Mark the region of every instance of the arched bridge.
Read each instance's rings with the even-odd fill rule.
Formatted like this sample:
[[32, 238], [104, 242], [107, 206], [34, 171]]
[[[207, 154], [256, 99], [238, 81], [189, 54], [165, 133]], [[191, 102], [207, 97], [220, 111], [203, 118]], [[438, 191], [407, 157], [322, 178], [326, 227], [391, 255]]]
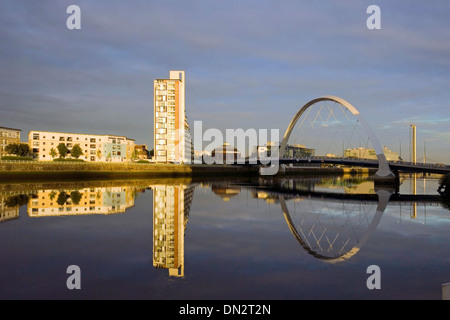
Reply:
[[[450, 166], [438, 164], [422, 164], [399, 161], [387, 161], [386, 157], [375, 134], [373, 132], [369, 125], [357, 109], [347, 101], [336, 96], [324, 96], [312, 100], [307, 103], [296, 113], [288, 126], [280, 145], [278, 155], [279, 164], [321, 163], [350, 166], [367, 167], [378, 168], [375, 177], [377, 180], [388, 181], [395, 181], [398, 171], [407, 172], [416, 172], [442, 174], [450, 173]], [[325, 157], [289, 158], [283, 158], [292, 132], [297, 123], [304, 113], [314, 105], [327, 102], [336, 103], [343, 109], [350, 112], [362, 126], [364, 130], [371, 142], [376, 155], [376, 160], [366, 159], [361, 158], [357, 159], [353, 158]], [[319, 112], [316, 117], [319, 116]]]

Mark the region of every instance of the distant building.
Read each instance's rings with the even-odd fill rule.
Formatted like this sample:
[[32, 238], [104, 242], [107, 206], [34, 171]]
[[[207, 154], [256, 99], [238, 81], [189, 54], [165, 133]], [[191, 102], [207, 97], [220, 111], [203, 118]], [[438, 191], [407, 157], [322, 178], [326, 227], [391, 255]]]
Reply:
[[148, 150], [146, 145], [135, 145], [134, 147], [135, 153], [135, 157], [136, 155], [138, 159], [145, 160], [150, 158], [150, 154], [149, 150]]
[[[42, 131], [30, 131], [28, 136], [30, 149], [37, 160], [42, 161], [51, 161], [59, 156], [57, 147], [61, 143], [65, 144], [70, 151], [78, 143], [83, 153], [79, 158], [89, 162], [122, 162], [131, 161], [131, 156], [134, 149], [135, 141], [124, 136], [106, 135], [96, 135], [76, 133], [48, 132]], [[70, 152], [65, 158], [71, 158]], [[56, 155], [51, 154], [56, 151]]]
[[[315, 153], [315, 149], [307, 148], [303, 145], [295, 144], [291, 145], [287, 144], [283, 155], [279, 155], [280, 158], [295, 158], [314, 157]], [[280, 145], [278, 143], [268, 142], [267, 145], [254, 147], [252, 153], [252, 158], [257, 156], [260, 159], [273, 156], [273, 149], [276, 148], [280, 149]]]
[[[346, 158], [367, 159], [373, 159], [373, 160], [377, 159], [376, 153], [374, 149], [359, 147], [361, 148], [357, 148], [349, 149], [344, 150], [344, 157]], [[383, 153], [385, 154], [387, 160], [390, 161], [397, 161], [400, 159], [399, 154], [390, 150], [385, 146], [383, 149]]]
[[193, 159], [192, 144], [189, 128], [186, 116], [185, 99], [185, 93], [186, 83], [184, 71], [169, 71], [169, 79], [154, 79], [154, 160], [157, 162], [191, 163]]
[[242, 160], [241, 158], [241, 154], [236, 148], [232, 146], [228, 143], [224, 143], [223, 145], [215, 149], [211, 152], [211, 156], [215, 161], [217, 163], [221, 163], [225, 164], [227, 163], [231, 164], [235, 164], [239, 161], [237, 160]]
[[6, 146], [10, 144], [17, 143], [21, 143], [20, 138], [21, 130], [19, 129], [10, 128], [4, 127], [0, 127], [0, 157], [8, 155], [8, 154], [5, 150]]
[[284, 152], [283, 158], [303, 158], [314, 157], [315, 155], [315, 149], [307, 148], [303, 145], [295, 144], [293, 145], [286, 145], [285, 154]]

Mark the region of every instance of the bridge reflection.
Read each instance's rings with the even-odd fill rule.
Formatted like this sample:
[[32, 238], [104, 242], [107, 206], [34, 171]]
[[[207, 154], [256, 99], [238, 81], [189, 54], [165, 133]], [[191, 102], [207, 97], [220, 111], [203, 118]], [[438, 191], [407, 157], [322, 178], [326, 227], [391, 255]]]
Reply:
[[[224, 201], [229, 202], [243, 192], [251, 194], [252, 198], [279, 205], [289, 230], [304, 250], [315, 258], [332, 263], [346, 261], [358, 253], [369, 239], [378, 225], [387, 207], [396, 205], [410, 208], [410, 218], [417, 219], [418, 206], [440, 206], [442, 198], [437, 192], [427, 193], [426, 179], [421, 186], [417, 182], [417, 175], [404, 176], [401, 181], [409, 188], [406, 193], [400, 193], [393, 189], [379, 187], [367, 176], [348, 175], [344, 176], [301, 177], [285, 178], [263, 178], [252, 180], [207, 181], [204, 185]], [[41, 184], [0, 184], [0, 196], [1, 222], [6, 223], [19, 218], [19, 208], [26, 205], [28, 217], [35, 219], [54, 216], [101, 215], [122, 214], [134, 206], [134, 201], [137, 195], [148, 190], [152, 191], [153, 245], [152, 261], [155, 268], [168, 270], [169, 276], [183, 277], [185, 265], [184, 257], [185, 235], [195, 191], [198, 184], [189, 179], [162, 179], [160, 180], [108, 181], [86, 182], [80, 183], [60, 182]]]
[[377, 186], [374, 182], [366, 177], [354, 177], [349, 175], [346, 179], [341, 177], [286, 179], [275, 180], [245, 186], [253, 190], [254, 198], [264, 199], [271, 203], [279, 203], [289, 229], [302, 248], [317, 259], [332, 263], [341, 262], [349, 259], [358, 253], [374, 232], [388, 205], [406, 207], [410, 209], [410, 218], [417, 218], [418, 205], [422, 205], [426, 214], [426, 206], [441, 206], [442, 197], [435, 192], [430, 194], [426, 194], [426, 179], [422, 179], [424, 184], [422, 194], [417, 194], [417, 173], [409, 176], [403, 176], [401, 181], [409, 184], [410, 193], [399, 194], [398, 189], [384, 186]]

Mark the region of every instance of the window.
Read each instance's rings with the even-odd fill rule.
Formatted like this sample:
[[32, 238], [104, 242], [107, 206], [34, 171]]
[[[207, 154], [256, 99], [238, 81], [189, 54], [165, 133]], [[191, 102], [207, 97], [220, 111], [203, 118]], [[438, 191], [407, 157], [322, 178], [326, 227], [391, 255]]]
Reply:
[[59, 141], [65, 141], [65, 137], [59, 137]]
[[39, 140], [39, 134], [33, 134], [33, 140]]
[[91, 143], [95, 143], [96, 141], [96, 139], [95, 138], [91, 138], [90, 141]]

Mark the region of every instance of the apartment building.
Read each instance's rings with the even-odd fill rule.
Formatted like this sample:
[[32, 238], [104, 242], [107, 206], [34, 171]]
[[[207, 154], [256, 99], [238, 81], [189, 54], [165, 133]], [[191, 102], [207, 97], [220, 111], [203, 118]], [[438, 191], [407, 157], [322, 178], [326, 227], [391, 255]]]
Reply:
[[17, 143], [21, 143], [20, 138], [21, 130], [19, 129], [10, 128], [4, 127], [0, 127], [0, 157], [7, 155], [7, 153], [5, 150], [6, 146], [10, 144]]
[[[42, 161], [50, 161], [60, 156], [58, 152], [58, 144], [64, 143], [70, 151], [77, 144], [79, 145], [83, 153], [79, 158], [89, 162], [124, 162], [131, 161], [131, 156], [134, 150], [135, 141], [124, 136], [106, 135], [97, 135], [74, 133], [51, 132], [39, 131], [30, 131], [28, 138], [30, 149], [37, 160]], [[69, 154], [65, 158], [72, 158], [69, 150]]]
[[157, 162], [191, 163], [193, 158], [191, 140], [186, 114], [185, 101], [185, 90], [186, 86], [185, 71], [169, 71], [169, 79], [154, 79], [154, 160]]

